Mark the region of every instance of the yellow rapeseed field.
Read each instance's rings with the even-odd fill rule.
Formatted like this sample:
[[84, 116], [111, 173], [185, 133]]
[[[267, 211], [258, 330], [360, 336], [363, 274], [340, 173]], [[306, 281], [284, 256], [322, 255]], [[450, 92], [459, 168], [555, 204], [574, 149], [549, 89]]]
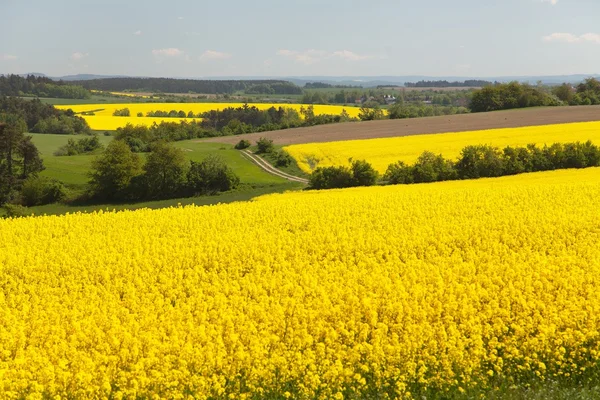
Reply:
[[[245, 103], [122, 103], [118, 104], [94, 104], [60, 105], [54, 107], [61, 109], [71, 109], [77, 113], [89, 111], [94, 111], [95, 116], [83, 116], [93, 130], [114, 130], [119, 127], [125, 126], [128, 123], [147, 125], [151, 125], [154, 121], [150, 121], [147, 117], [138, 118], [136, 114], [141, 113], [145, 116], [148, 111], [161, 111], [182, 110], [187, 114], [190, 110], [195, 114], [213, 110], [221, 110], [228, 107], [242, 107]], [[314, 105], [314, 111], [316, 115], [327, 114], [339, 115], [345, 110], [352, 117], [358, 118], [359, 108], [355, 107], [349, 107], [325, 105]], [[264, 110], [274, 107], [278, 108], [280, 107], [289, 108], [300, 111], [301, 107], [307, 108], [309, 105], [295, 104], [275, 104], [258, 103], [249, 105]], [[128, 108], [131, 114], [130, 120], [126, 117], [113, 117], [114, 110]], [[158, 121], [180, 121], [184, 119], [164, 118], [158, 118]]]
[[473, 131], [452, 133], [419, 135], [402, 137], [303, 144], [293, 145], [284, 148], [295, 158], [302, 170], [310, 173], [315, 166], [330, 166], [349, 165], [348, 158], [364, 159], [373, 165], [378, 171], [383, 173], [392, 162], [403, 161], [409, 163], [413, 163], [423, 151], [430, 151], [448, 158], [453, 159], [458, 156], [463, 148], [469, 145], [486, 144], [496, 146], [501, 148], [507, 146], [525, 146], [531, 143], [541, 145], [559, 142], [568, 142], [592, 140], [596, 144], [600, 144], [600, 122], [586, 122], [582, 123], [559, 124], [540, 126]]
[[600, 356], [600, 168], [527, 174], [494, 179], [269, 195], [252, 202], [224, 205], [0, 220], [0, 398], [318, 398], [425, 398], [431, 395], [543, 382], [597, 382]]

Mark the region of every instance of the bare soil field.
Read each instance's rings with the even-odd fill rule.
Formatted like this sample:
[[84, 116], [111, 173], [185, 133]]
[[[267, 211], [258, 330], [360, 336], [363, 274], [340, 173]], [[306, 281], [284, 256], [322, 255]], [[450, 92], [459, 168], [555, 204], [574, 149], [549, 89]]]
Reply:
[[454, 132], [542, 125], [579, 122], [600, 121], [600, 106], [572, 106], [570, 107], [555, 107], [513, 110], [482, 113], [408, 119], [374, 121], [324, 125], [305, 128], [301, 128], [206, 139], [201, 139], [216, 142], [234, 144], [244, 139], [254, 142], [262, 136], [273, 140], [275, 144], [283, 145], [320, 142], [405, 136], [423, 134]]

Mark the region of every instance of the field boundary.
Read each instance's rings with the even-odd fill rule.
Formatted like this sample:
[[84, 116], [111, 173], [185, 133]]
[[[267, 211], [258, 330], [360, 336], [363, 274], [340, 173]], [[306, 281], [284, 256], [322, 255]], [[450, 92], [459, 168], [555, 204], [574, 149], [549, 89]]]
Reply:
[[262, 137], [273, 140], [274, 144], [285, 146], [295, 144], [330, 142], [353, 140], [398, 137], [428, 134], [440, 134], [508, 128], [515, 128], [585, 122], [595, 122], [600, 121], [600, 105], [593, 106], [569, 106], [521, 109], [480, 113], [457, 114], [457, 115], [401, 119], [339, 123], [289, 129], [203, 139], [196, 139], [235, 145], [241, 138], [253, 142], [258, 140]]
[[269, 163], [265, 160], [259, 156], [247, 150], [241, 150], [241, 154], [247, 158], [256, 165], [265, 171], [271, 174], [291, 181], [303, 183], [308, 185], [308, 180], [306, 179], [291, 175], [284, 172], [274, 167]]

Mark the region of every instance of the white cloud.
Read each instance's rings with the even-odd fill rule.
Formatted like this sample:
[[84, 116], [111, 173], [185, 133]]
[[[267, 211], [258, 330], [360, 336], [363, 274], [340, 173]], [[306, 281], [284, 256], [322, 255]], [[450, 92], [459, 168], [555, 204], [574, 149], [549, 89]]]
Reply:
[[140, 30], [138, 30], [134, 32], [133, 35], [139, 36], [142, 35], [142, 31]]
[[312, 64], [321, 60], [328, 55], [323, 51], [312, 49], [307, 50], [303, 51], [297, 51], [285, 49], [277, 51], [277, 55], [293, 60], [296, 62], [302, 63], [307, 65]]
[[336, 51], [331, 54], [335, 57], [338, 57], [346, 60], [353, 61], [358, 61], [368, 59], [373, 57], [370, 56], [360, 55], [348, 50], [343, 50], [341, 51]]
[[278, 50], [276, 55], [293, 60], [296, 62], [308, 65], [330, 58], [340, 58], [349, 61], [358, 61], [373, 58], [370, 56], [360, 55], [348, 50], [341, 50], [332, 52], [328, 52], [321, 50], [311, 49], [303, 51], [299, 51], [286, 49]]
[[152, 54], [155, 56], [173, 57], [177, 57], [183, 55], [184, 53], [183, 51], [177, 48], [165, 48], [163, 49], [156, 49], [152, 50]]
[[7, 54], [3, 54], [0, 58], [1, 59], [4, 61], [13, 61], [18, 59], [18, 57], [14, 55]]
[[544, 3], [548, 3], [552, 5], [556, 5], [558, 2], [558, 0], [539, 0], [539, 2]]
[[600, 34], [594, 33], [588, 33], [580, 35], [579, 36], [571, 33], [553, 33], [543, 37], [542, 40], [546, 42], [576, 43], [591, 42], [600, 44]]
[[585, 41], [594, 42], [600, 44], [600, 34], [594, 33], [588, 33], [581, 35], [581, 39]]
[[198, 58], [201, 60], [221, 60], [228, 59], [232, 57], [232, 55], [227, 53], [215, 51], [213, 50], [207, 50]]
[[89, 53], [75, 52], [70, 56], [70, 59], [74, 61], [78, 61], [83, 59], [89, 56]]
[[181, 20], [185, 19], [184, 18], [183, 16], [180, 16], [176, 19]]

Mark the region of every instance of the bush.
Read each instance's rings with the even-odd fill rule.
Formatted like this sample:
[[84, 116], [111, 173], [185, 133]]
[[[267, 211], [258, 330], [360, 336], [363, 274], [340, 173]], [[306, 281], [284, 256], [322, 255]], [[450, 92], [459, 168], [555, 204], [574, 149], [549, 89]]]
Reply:
[[102, 144], [100, 143], [98, 135], [94, 135], [89, 137], [85, 137], [76, 141], [73, 139], [69, 139], [66, 145], [62, 146], [56, 151], [54, 153], [55, 156], [69, 156], [87, 153], [90, 153], [103, 148]]
[[502, 153], [497, 148], [486, 145], [477, 145], [473, 146], [468, 146], [463, 149], [459, 158], [456, 164], [456, 169], [460, 178], [465, 179], [474, 179], [482, 177], [495, 177], [503, 175], [504, 170]]
[[456, 171], [453, 163], [449, 160], [444, 159], [442, 155], [436, 155], [431, 152], [426, 151], [420, 155], [412, 169], [413, 179], [414, 183], [423, 183], [447, 180], [456, 179]]
[[340, 188], [351, 187], [353, 180], [352, 172], [349, 168], [341, 166], [339, 167], [319, 167], [314, 170], [310, 176], [309, 181], [309, 188], [317, 190], [323, 189]]
[[124, 108], [122, 109], [118, 109], [113, 112], [113, 116], [120, 116], [129, 117], [130, 115], [130, 111], [128, 108]]
[[374, 170], [370, 164], [365, 161], [354, 161], [350, 168], [342, 166], [336, 167], [320, 167], [315, 169], [312, 173], [309, 179], [309, 189], [322, 189], [341, 188], [361, 186], [371, 186], [375, 184], [379, 174]]
[[243, 139], [242, 139], [235, 145], [235, 149], [240, 150], [242, 150], [250, 147], [251, 146], [251, 142], [247, 140]]
[[62, 183], [58, 181], [44, 177], [41, 177], [31, 177], [24, 181], [21, 191], [21, 201], [23, 205], [28, 207], [54, 203], [61, 201], [66, 197], [65, 189]]
[[370, 164], [363, 160], [357, 160], [352, 163], [351, 167], [353, 178], [353, 186], [371, 186], [376, 184], [379, 174]]
[[239, 185], [240, 179], [225, 162], [223, 157], [212, 155], [200, 162], [192, 162], [187, 174], [187, 181], [188, 189], [191, 195], [206, 194], [213, 194], [234, 189]]
[[256, 143], [258, 148], [257, 153], [260, 154], [270, 153], [274, 151], [274, 145], [272, 140], [265, 138], [261, 137]]
[[6, 211], [6, 215], [5, 213], [6, 218], [16, 218], [29, 216], [32, 214], [30, 210], [26, 207], [20, 205], [12, 204], [5, 204], [4, 207]]
[[291, 156], [285, 151], [281, 149], [278, 153], [277, 151], [275, 163], [276, 167], [285, 167], [289, 166], [292, 162], [293, 160]]
[[386, 181], [390, 184], [407, 184], [414, 183], [413, 174], [413, 168], [401, 161], [397, 162], [389, 165], [383, 178]]

